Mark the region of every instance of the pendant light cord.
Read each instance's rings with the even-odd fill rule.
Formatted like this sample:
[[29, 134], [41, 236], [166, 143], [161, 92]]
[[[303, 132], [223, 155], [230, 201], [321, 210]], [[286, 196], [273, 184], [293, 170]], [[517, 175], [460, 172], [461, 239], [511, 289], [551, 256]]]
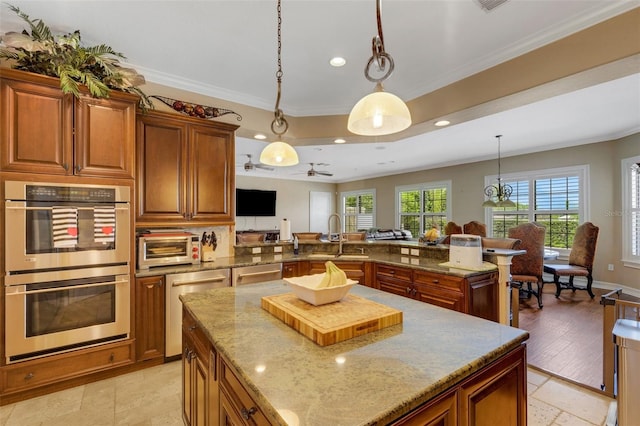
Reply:
[[[277, 5], [277, 61], [278, 69], [276, 73], [277, 85], [277, 96], [274, 114], [275, 116], [274, 120], [271, 125], [271, 129], [273, 133], [280, 137], [288, 130], [288, 124], [280, 107], [281, 93], [281, 86], [283, 74], [281, 56], [282, 45], [281, 36], [281, 26], [282, 22], [281, 11], [281, 0], [278, 0]], [[277, 128], [283, 129], [277, 132]]]
[[[381, 0], [376, 0], [376, 13], [378, 34], [372, 38], [372, 55], [365, 68], [365, 77], [370, 81], [376, 83], [381, 83], [389, 77], [394, 70], [394, 62], [392, 57], [385, 51], [384, 44], [384, 40], [382, 26], [381, 8], [382, 8]], [[388, 68], [385, 74], [378, 78], [370, 76], [370, 67], [375, 63], [378, 71], [381, 72], [387, 68], [387, 60], [388, 62]]]

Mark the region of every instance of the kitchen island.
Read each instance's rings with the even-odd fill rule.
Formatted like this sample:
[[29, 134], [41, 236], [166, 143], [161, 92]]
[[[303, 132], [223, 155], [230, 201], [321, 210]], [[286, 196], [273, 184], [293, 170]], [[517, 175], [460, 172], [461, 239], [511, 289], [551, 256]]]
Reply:
[[[261, 308], [261, 297], [290, 292], [289, 287], [281, 281], [183, 295], [184, 314], [183, 332], [186, 354], [197, 353], [208, 367], [200, 369], [209, 372], [204, 384], [200, 376], [200, 386], [185, 385], [185, 418], [194, 425], [194, 416], [205, 416], [210, 423], [241, 421], [244, 416], [259, 424], [344, 425], [388, 424], [397, 420], [409, 421], [414, 416], [439, 416], [452, 424], [479, 424], [474, 421], [483, 416], [493, 425], [526, 425], [526, 377], [525, 344], [528, 332], [362, 286], [356, 285], [350, 293], [404, 312], [402, 323], [328, 346], [320, 347]], [[194, 356], [186, 356], [184, 362], [186, 372]], [[196, 396], [198, 390], [208, 394]]]

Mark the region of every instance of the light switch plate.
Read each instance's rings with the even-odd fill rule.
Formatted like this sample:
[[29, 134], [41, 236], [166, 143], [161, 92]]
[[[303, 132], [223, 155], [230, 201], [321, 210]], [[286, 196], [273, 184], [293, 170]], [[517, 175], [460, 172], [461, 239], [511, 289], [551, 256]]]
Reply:
[[401, 254], [406, 255], [410, 254], [409, 253], [409, 249], [407, 248], [401, 248]]
[[274, 253], [282, 253], [282, 246], [274, 246]]
[[260, 254], [261, 252], [261, 247], [256, 247], [252, 248], [252, 254]]
[[411, 249], [411, 255], [414, 256], [419, 256], [420, 252], [419, 249]]

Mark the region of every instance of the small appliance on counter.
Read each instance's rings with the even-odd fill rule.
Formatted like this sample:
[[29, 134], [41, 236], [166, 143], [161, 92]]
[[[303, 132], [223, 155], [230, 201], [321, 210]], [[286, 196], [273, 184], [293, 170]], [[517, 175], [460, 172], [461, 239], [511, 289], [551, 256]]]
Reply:
[[465, 269], [474, 269], [483, 267], [482, 241], [480, 236], [468, 234], [452, 234], [450, 239], [449, 256], [449, 262], [450, 266]]
[[137, 243], [137, 251], [138, 269], [148, 269], [155, 266], [166, 266], [184, 264], [199, 264], [201, 260], [200, 236], [196, 235], [181, 229], [150, 229], [142, 231], [138, 234]]

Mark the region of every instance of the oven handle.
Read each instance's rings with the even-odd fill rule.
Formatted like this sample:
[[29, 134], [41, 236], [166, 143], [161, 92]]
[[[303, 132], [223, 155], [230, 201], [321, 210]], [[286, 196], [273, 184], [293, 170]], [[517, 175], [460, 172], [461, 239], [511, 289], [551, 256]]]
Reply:
[[[47, 210], [52, 211], [54, 207], [38, 207], [16, 206], [6, 206], [6, 210], [31, 210], [35, 211], [38, 210]], [[94, 210], [94, 207], [73, 207], [77, 210]], [[129, 208], [127, 207], [120, 207], [116, 206], [114, 210], [129, 210]]]
[[62, 289], [72, 289], [87, 288], [103, 286], [108, 285], [116, 285], [129, 284], [129, 279], [115, 281], [87, 284], [74, 286], [58, 287], [39, 290], [27, 291], [19, 291], [8, 293], [7, 296], [12, 295], [34, 294], [39, 293], [43, 293], [55, 291], [59, 291]]
[[272, 274], [282, 272], [278, 269], [273, 269], [275, 270], [262, 271], [258, 272], [242, 273], [238, 274], [238, 278], [241, 279], [246, 277], [259, 276]]
[[191, 285], [204, 284], [214, 282], [218, 282], [226, 280], [228, 278], [225, 276], [216, 276], [218, 277], [213, 277], [205, 279], [188, 281], [176, 281], [172, 283], [172, 287], [177, 287], [187, 285]]

